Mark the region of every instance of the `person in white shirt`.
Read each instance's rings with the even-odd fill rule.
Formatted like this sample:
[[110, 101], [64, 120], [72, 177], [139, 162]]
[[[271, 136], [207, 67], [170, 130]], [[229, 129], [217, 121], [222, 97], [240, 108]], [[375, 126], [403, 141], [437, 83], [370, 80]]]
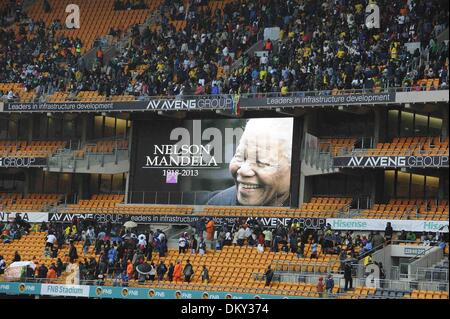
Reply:
[[3, 257], [3, 256], [0, 255], [0, 276], [2, 273], [3, 275], [6, 268], [6, 262]]
[[146, 244], [147, 246], [146, 236], [144, 234], [140, 234], [138, 237], [138, 245], [139, 247], [143, 247], [145, 250]]
[[187, 241], [183, 234], [179, 239], [178, 243], [179, 249], [179, 253], [183, 252], [184, 253], [186, 252], [187, 246]]
[[57, 239], [55, 235], [51, 233], [47, 235], [46, 246], [47, 248], [48, 246], [50, 250], [53, 249], [54, 244]]
[[263, 233], [265, 242], [265, 246], [267, 247], [271, 247], [272, 237], [272, 232], [268, 229], [264, 230]]
[[158, 237], [159, 241], [162, 242], [164, 242], [162, 241], [166, 238], [165, 237], [164, 233], [161, 232]]
[[245, 238], [248, 242], [249, 241], [251, 236], [252, 236], [252, 232], [253, 233], [251, 228], [247, 226], [246, 226], [244, 234], [245, 234]]
[[245, 229], [241, 226], [238, 231], [237, 234], [237, 243], [239, 246], [243, 246], [244, 242], [244, 241], [246, 237], [245, 235], [246, 235]]

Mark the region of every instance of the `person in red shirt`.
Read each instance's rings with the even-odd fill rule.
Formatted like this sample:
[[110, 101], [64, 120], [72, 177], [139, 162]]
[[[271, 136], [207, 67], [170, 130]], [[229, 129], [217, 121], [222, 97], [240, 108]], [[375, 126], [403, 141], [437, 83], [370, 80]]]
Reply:
[[56, 279], [57, 277], [56, 267], [54, 263], [52, 263], [52, 265], [50, 267], [49, 271], [47, 273], [47, 279], [49, 279], [49, 281], [52, 281]]
[[319, 293], [319, 298], [322, 298], [323, 297], [324, 285], [323, 281], [323, 277], [320, 277], [316, 287], [317, 289], [318, 295]]
[[178, 259], [176, 266], [175, 264], [173, 276], [175, 283], [182, 280], [181, 278], [182, 274], [182, 266], [180, 261]]
[[128, 278], [132, 278], [133, 272], [133, 266], [130, 260], [128, 260], [127, 263], [127, 267], [126, 271], [128, 276]]
[[212, 219], [210, 219], [207, 224], [206, 226], [207, 240], [211, 241], [212, 239], [213, 241], [214, 229], [214, 220]]
[[272, 51], [272, 43], [270, 39], [267, 39], [264, 46], [264, 49], [268, 51]]

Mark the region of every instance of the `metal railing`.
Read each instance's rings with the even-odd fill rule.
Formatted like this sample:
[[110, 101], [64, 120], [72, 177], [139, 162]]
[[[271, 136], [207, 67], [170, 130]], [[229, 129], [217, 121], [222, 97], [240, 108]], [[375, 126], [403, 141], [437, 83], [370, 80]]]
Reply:
[[442, 282], [448, 282], [449, 280], [449, 270], [447, 269], [427, 268], [423, 268], [419, 267], [418, 266], [417, 271], [415, 276], [415, 280], [419, 281]]
[[61, 171], [65, 169], [69, 169], [75, 171], [78, 169], [89, 169], [93, 166], [98, 166], [102, 167], [106, 164], [114, 162], [116, 164], [120, 161], [129, 160], [129, 149], [114, 149], [112, 153], [90, 153], [86, 154], [81, 158], [76, 157], [72, 151], [66, 154], [62, 153], [54, 155], [49, 158], [48, 165], [49, 168], [60, 169]]
[[[218, 192], [212, 191], [130, 191], [128, 204], [152, 204], [161, 205], [165, 204], [174, 205], [207, 205], [207, 202]], [[278, 197], [282, 198], [286, 195], [275, 195], [277, 199]], [[286, 204], [290, 204], [290, 199], [288, 199]]]
[[[212, 282], [208, 284], [182, 283], [175, 284], [175, 283], [164, 280], [159, 282], [156, 278], [154, 282], [148, 281], [140, 283], [136, 280], [130, 280], [126, 283], [125, 283], [118, 279], [115, 284], [113, 278], [106, 278], [103, 280], [88, 280], [80, 279], [79, 284], [81, 285], [96, 286], [105, 286], [103, 287], [113, 286], [156, 289], [185, 290], [190, 290], [205, 291], [206, 288], [210, 291], [218, 291], [234, 293], [241, 293], [264, 294], [286, 296], [294, 296], [291, 290], [272, 288], [273, 287], [259, 288], [241, 287], [234, 285], [217, 285]], [[41, 278], [43, 279], [31, 278], [25, 278], [19, 279], [0, 276], [0, 282], [14, 282], [35, 283], [70, 284], [61, 278], [53, 279]], [[312, 298], [317, 298], [317, 292], [302, 292], [301, 297]]]
[[[407, 280], [399, 280], [377, 279], [373, 279], [369, 287], [382, 288], [388, 290], [394, 290], [399, 291], [410, 292], [413, 290], [442, 291], [449, 291], [449, 284], [440, 282], [430, 282]], [[354, 281], [354, 287], [367, 287], [367, 278], [359, 278]]]
[[[309, 96], [313, 97], [318, 96], [349, 95], [379, 93], [386, 93], [405, 92], [418, 91], [416, 88], [410, 87], [386, 87], [378, 89], [357, 89], [335, 90], [307, 91], [297, 91], [285, 93], [277, 92], [255, 93], [241, 93], [239, 98], [252, 99], [256, 99], [296, 97], [305, 97]], [[114, 102], [122, 102], [145, 101], [164, 99], [215, 99], [225, 95], [203, 94], [201, 95], [180, 95], [176, 96], [160, 95], [156, 96], [134, 95], [126, 95], [127, 99], [120, 100], [123, 95], [114, 99]], [[92, 98], [84, 97], [82, 99], [78, 98], [72, 99], [67, 98], [62, 102], [73, 102], [74, 100], [80, 102], [99, 102], [96, 97]], [[49, 95], [44, 94], [39, 99], [40, 103], [48, 103], [48, 99]], [[22, 102], [17, 97], [9, 101], [5, 96], [4, 98], [5, 102]], [[431, 91], [434, 91], [448, 90], [448, 86], [440, 87], [438, 89], [432, 88]], [[106, 98], [102, 102], [112, 102], [112, 97]], [[425, 88], [419, 88], [419, 91], [430, 91]], [[134, 98], [131, 100], [127, 98]]]
[[[434, 265], [443, 259], [443, 250], [437, 246], [429, 246], [426, 250], [409, 259], [407, 265], [407, 273], [408, 279], [417, 278], [417, 269], [425, 267], [430, 267]], [[400, 275], [402, 276], [402, 272]]]
[[299, 274], [297, 273], [306, 274], [318, 274], [337, 273], [341, 273], [338, 271], [334, 273], [333, 268], [335, 263], [331, 262], [326, 262], [322, 263], [318, 262], [309, 262], [308, 263], [309, 259], [301, 259], [299, 258], [297, 262], [292, 261], [282, 261], [278, 260], [273, 262], [273, 270], [285, 274]]

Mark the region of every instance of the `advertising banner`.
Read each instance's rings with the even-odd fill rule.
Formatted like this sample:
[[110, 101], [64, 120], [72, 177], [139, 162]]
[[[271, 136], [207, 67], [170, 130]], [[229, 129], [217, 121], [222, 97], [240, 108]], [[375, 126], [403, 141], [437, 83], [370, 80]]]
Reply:
[[[259, 295], [255, 294], [250, 294], [227, 292], [203, 291], [190, 290], [186, 291], [180, 290], [163, 289], [122, 287], [100, 286], [91, 286], [90, 297], [95, 298], [133, 299], [277, 299], [286, 298], [288, 297], [274, 295], [262, 294]], [[289, 299], [298, 299], [302, 297], [289, 296]]]
[[30, 283], [10, 282], [0, 282], [0, 294], [15, 295], [42, 295], [60, 297], [78, 297], [126, 299], [301, 299], [305, 297], [260, 294], [209, 291], [191, 290], [159, 289], [150, 288], [128, 287], [102, 286], [86, 286]]
[[248, 206], [289, 206], [290, 173], [293, 123], [293, 118], [260, 118], [247, 120], [239, 119], [169, 120], [148, 121], [136, 119], [133, 128], [133, 139], [136, 146], [132, 152], [129, 202], [136, 203], [168, 204], [182, 202], [189, 205]]
[[156, 97], [145, 100], [125, 102], [114, 102], [110, 101], [100, 102], [79, 102], [75, 101], [52, 103], [5, 103], [3, 110], [5, 112], [22, 112], [26, 111], [33, 112], [63, 112], [67, 111], [74, 112], [83, 112], [88, 111], [92, 112], [105, 111], [146, 111], [169, 110], [231, 110], [235, 102], [232, 95], [217, 95], [213, 96], [197, 96], [175, 97], [165, 97], [167, 98]]
[[364, 156], [362, 157], [337, 157], [333, 158], [333, 166], [338, 167], [362, 167], [383, 168], [406, 167], [417, 167], [421, 168], [440, 167], [449, 167], [449, 156]]
[[39, 295], [41, 290], [41, 284], [35, 283], [30, 283], [10, 282], [0, 282], [0, 294], [15, 295], [25, 294], [26, 295]]
[[240, 104], [242, 109], [261, 108], [293, 107], [309, 107], [327, 105], [357, 105], [366, 104], [389, 103], [395, 102], [395, 92], [379, 93], [359, 93], [340, 95], [342, 94], [332, 95], [307, 95], [306, 93], [300, 92], [296, 93], [294, 92], [292, 96], [270, 97], [270, 96], [259, 98], [256, 96], [252, 98], [245, 97], [241, 97]]
[[398, 220], [376, 219], [327, 219], [327, 223], [330, 224], [332, 229], [339, 230], [349, 230], [372, 231], [384, 231], [388, 222], [390, 222], [394, 231], [401, 231], [401, 230], [417, 232], [448, 232], [449, 221], [414, 220]]
[[19, 215], [22, 219], [30, 223], [37, 223], [48, 222], [49, 218], [49, 216], [47, 212], [6, 212], [0, 211], [0, 220], [1, 222], [5, 222], [10, 221], [15, 219], [15, 217]]
[[287, 226], [289, 222], [295, 223], [299, 223], [301, 228], [314, 229], [319, 229], [326, 225], [326, 219], [320, 218], [288, 218], [266, 217], [257, 217], [259, 218], [232, 216], [227, 217], [188, 215], [172, 215], [140, 214], [108, 214], [86, 213], [82, 214], [76, 213], [49, 213], [49, 222], [57, 222], [70, 223], [75, 218], [83, 220], [94, 220], [99, 223], [113, 222], [112, 223], [122, 224], [128, 221], [133, 221], [139, 224], [163, 224], [186, 225], [190, 225], [196, 223], [199, 219], [203, 218], [208, 220], [213, 219], [216, 225], [226, 224], [231, 225], [239, 221], [248, 221], [254, 219], [262, 224], [263, 226], [273, 228], [280, 224]]
[[90, 286], [84, 285], [71, 285], [51, 284], [41, 284], [41, 295], [57, 296], [76, 297], [89, 297]]
[[18, 168], [40, 167], [43, 167], [47, 165], [47, 158], [25, 157], [0, 157], [0, 168], [11, 168], [9, 167]]

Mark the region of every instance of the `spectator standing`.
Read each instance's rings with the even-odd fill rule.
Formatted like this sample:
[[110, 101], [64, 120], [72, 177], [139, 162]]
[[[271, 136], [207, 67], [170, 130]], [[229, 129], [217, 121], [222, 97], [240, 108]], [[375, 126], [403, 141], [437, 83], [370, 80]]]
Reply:
[[157, 276], [157, 270], [154, 263], [152, 261], [150, 265], [151, 268], [149, 274], [149, 280], [153, 282], [155, 279], [156, 274]]
[[204, 255], [206, 252], [206, 244], [204, 239], [202, 238], [200, 238], [200, 242], [198, 246], [199, 250], [199, 254], [202, 255]]
[[5, 261], [3, 256], [1, 254], [0, 257], [0, 276], [2, 273], [3, 275], [6, 268], [6, 261]]
[[188, 243], [186, 238], [184, 234], [183, 233], [179, 239], [178, 243], [179, 249], [179, 254], [182, 253], [184, 254], [186, 251]]
[[353, 288], [352, 269], [351, 263], [350, 262], [346, 262], [344, 268], [344, 273], [345, 285], [344, 290], [346, 291]]
[[128, 287], [129, 278], [130, 278], [127, 272], [128, 271], [124, 271], [122, 274], [121, 278], [122, 282], [122, 286], [124, 287]]
[[191, 278], [194, 273], [193, 267], [189, 260], [187, 260], [187, 263], [184, 268], [183, 272], [184, 278], [186, 282], [190, 283]]
[[167, 268], [164, 262], [164, 261], [161, 260], [159, 266], [158, 264], [157, 271], [158, 281], [163, 281], [165, 273], [167, 272]]
[[265, 273], [265, 277], [266, 281], [265, 285], [266, 287], [270, 286], [271, 283], [273, 279], [274, 274], [273, 270], [272, 270], [270, 265], [269, 265]]
[[267, 229], [263, 231], [264, 239], [265, 248], [266, 247], [271, 247], [272, 237], [272, 232], [268, 229]]
[[207, 239], [208, 241], [212, 241], [213, 240], [214, 228], [214, 221], [215, 220], [211, 219], [207, 222], [206, 227]]
[[385, 236], [386, 244], [390, 244], [391, 240], [392, 240], [393, 230], [391, 223], [392, 222], [387, 222], [387, 224], [385, 230]]
[[21, 261], [21, 257], [19, 253], [17, 252], [19, 251], [15, 251], [14, 257], [13, 258], [13, 262], [16, 262]]
[[41, 264], [40, 268], [39, 266], [38, 274], [38, 278], [41, 279], [45, 279], [47, 278], [48, 268], [44, 265], [46, 264]]
[[319, 296], [319, 298], [322, 298], [323, 296], [324, 288], [323, 277], [320, 277], [316, 286], [317, 292]]
[[180, 261], [178, 260], [174, 268], [173, 275], [173, 279], [175, 282], [176, 283], [179, 281], [181, 281], [182, 270], [182, 266]]
[[51, 6], [48, 0], [44, 0], [43, 4], [43, 8], [45, 13], [50, 13], [51, 11]]
[[193, 234], [191, 241], [190, 242], [191, 253], [194, 254], [197, 252], [198, 244], [197, 240]]
[[73, 241], [71, 241], [70, 246], [69, 253], [70, 263], [74, 263], [75, 260], [79, 258], [78, 257], [77, 248], [75, 246]]
[[208, 284], [209, 280], [209, 271], [207, 267], [205, 266], [207, 265], [203, 265], [203, 267], [201, 275], [202, 282], [205, 284]]
[[131, 261], [132, 260], [128, 260], [127, 262], [126, 273], [128, 276], [128, 278], [132, 278], [133, 276], [133, 265]]
[[383, 237], [378, 230], [374, 235], [372, 239], [372, 244], [373, 248], [380, 248], [380, 246], [382, 246], [385, 241]]
[[170, 263], [168, 271], [168, 278], [171, 283], [173, 280], [174, 271], [174, 267], [173, 263]]
[[329, 274], [326, 280], [325, 286], [327, 294], [331, 294], [334, 287], [334, 280], [332, 274]]
[[317, 242], [313, 241], [313, 243], [311, 245], [311, 252], [310, 259], [314, 258], [317, 259], [318, 259], [318, 246]]
[[52, 263], [47, 273], [47, 279], [49, 279], [51, 281], [57, 278], [57, 276], [56, 267], [54, 263]]

